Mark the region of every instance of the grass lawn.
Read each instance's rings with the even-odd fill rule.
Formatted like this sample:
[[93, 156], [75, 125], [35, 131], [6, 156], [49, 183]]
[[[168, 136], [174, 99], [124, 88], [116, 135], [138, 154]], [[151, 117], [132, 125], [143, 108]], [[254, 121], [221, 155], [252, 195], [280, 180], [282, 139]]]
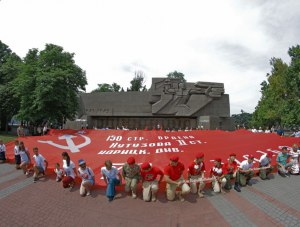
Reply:
[[5, 134], [0, 134], [0, 139], [2, 139], [4, 144], [10, 141], [12, 141], [16, 139], [18, 137], [16, 136]]

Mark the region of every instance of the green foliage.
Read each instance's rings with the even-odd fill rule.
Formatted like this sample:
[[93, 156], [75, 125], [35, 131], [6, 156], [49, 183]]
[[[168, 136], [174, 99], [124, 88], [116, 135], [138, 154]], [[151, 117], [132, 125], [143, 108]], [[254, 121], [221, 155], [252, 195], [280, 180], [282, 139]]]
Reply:
[[21, 98], [20, 103], [20, 110], [16, 118], [33, 122], [41, 122], [45, 120], [48, 120], [52, 122], [61, 122], [65, 119], [74, 119], [78, 106], [78, 94], [80, 90], [85, 90], [85, 86], [87, 83], [85, 73], [82, 69], [77, 66], [73, 60], [74, 54], [66, 52], [64, 52], [62, 47], [51, 44], [47, 44], [45, 49], [39, 52], [37, 49], [30, 49], [24, 60], [24, 65], [21, 72], [15, 82], [15, 93]]
[[[12, 51], [11, 51], [9, 47], [0, 40], [0, 67], [2, 67], [2, 64], [5, 63], [7, 57], [9, 57]], [[0, 73], [0, 75], [0, 80], [2, 77]], [[1, 84], [1, 80], [0, 82]]]
[[244, 112], [245, 111], [241, 110], [241, 114], [234, 114], [231, 116], [235, 124], [235, 125], [239, 125], [241, 129], [243, 127], [250, 128], [251, 126], [251, 124], [252, 114]]
[[168, 78], [180, 79], [181, 82], [186, 83], [186, 79], [184, 78], [185, 76], [184, 74], [180, 72], [174, 71], [175, 72], [171, 72], [168, 74], [167, 75]]
[[121, 87], [121, 86], [116, 83], [114, 83], [113, 82], [112, 87], [113, 92], [119, 92]]
[[129, 91], [147, 91], [145, 84], [144, 86], [145, 80], [145, 75], [143, 71], [136, 71], [135, 74], [134, 78], [132, 79], [130, 83], [131, 83], [131, 87], [128, 89], [126, 90]]
[[291, 58], [291, 62], [289, 66], [280, 59], [272, 58], [270, 62], [271, 68], [271, 74], [267, 74], [267, 81], [263, 81], [261, 85], [261, 90], [262, 96], [253, 114], [252, 123], [255, 127], [264, 126], [280, 125], [285, 126], [292, 126], [300, 124], [300, 85], [300, 46], [298, 45], [295, 47], [290, 48], [288, 52]]
[[119, 92], [121, 87], [117, 83], [113, 83], [112, 85], [105, 83], [101, 84], [98, 84], [98, 88], [92, 91], [92, 93], [95, 92]]
[[7, 123], [10, 118], [15, 114], [16, 114], [19, 109], [19, 98], [15, 95], [14, 90], [14, 81], [21, 69], [22, 63], [21, 59], [14, 53], [10, 50], [8, 46], [0, 41], [0, 113], [1, 129], [6, 131], [7, 127]]
[[3, 140], [4, 145], [5, 144], [11, 141], [14, 141], [17, 137], [12, 135], [6, 134], [0, 134], [0, 139]]

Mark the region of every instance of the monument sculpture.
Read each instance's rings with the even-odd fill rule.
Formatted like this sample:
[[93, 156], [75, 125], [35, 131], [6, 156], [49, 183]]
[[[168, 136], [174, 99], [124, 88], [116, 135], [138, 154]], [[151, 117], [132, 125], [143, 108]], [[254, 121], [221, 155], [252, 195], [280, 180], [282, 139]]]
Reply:
[[[127, 91], [129, 92], [106, 92], [84, 93], [80, 95], [80, 105], [79, 116], [80, 120], [85, 119], [89, 128], [106, 128], [115, 129], [119, 128], [140, 129], [157, 129], [158, 124], [160, 129], [176, 130], [190, 128], [212, 129], [233, 130], [233, 125], [230, 118], [229, 94], [225, 94], [224, 84], [211, 82], [182, 83], [179, 79], [167, 78], [152, 78], [152, 85], [149, 91], [143, 92]], [[79, 124], [68, 122], [66, 128], [80, 128]]]

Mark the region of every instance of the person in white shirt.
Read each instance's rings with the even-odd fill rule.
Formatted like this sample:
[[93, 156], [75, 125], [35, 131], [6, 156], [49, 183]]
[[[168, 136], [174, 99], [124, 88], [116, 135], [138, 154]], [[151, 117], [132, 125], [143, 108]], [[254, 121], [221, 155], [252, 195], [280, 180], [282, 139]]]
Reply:
[[224, 191], [223, 189], [226, 183], [226, 179], [223, 172], [223, 167], [221, 158], [215, 158], [214, 162], [214, 166], [211, 168], [210, 173], [210, 177], [215, 179], [212, 182], [212, 187], [214, 191], [214, 192], [219, 193], [224, 193]]
[[39, 125], [37, 128], [37, 135], [40, 136], [42, 135], [42, 127]]
[[34, 181], [35, 183], [39, 179], [39, 175], [45, 175], [45, 172], [48, 166], [48, 162], [47, 161], [39, 152], [37, 147], [34, 147], [33, 150], [33, 154], [34, 152], [33, 158], [35, 162], [33, 169], [34, 171], [34, 176], [33, 174]]
[[75, 164], [71, 161], [68, 153], [66, 152], [64, 152], [62, 153], [63, 163], [64, 177], [62, 181], [64, 189], [69, 187], [71, 191], [74, 186], [75, 182], [75, 177], [77, 177], [77, 172], [75, 168]]
[[77, 161], [79, 166], [78, 170], [78, 174], [81, 176], [82, 180], [80, 188], [80, 195], [83, 196], [89, 196], [91, 195], [90, 191], [95, 182], [95, 176], [93, 170], [89, 167], [86, 166], [86, 162], [82, 159], [81, 159]]
[[63, 171], [60, 167], [60, 164], [58, 163], [56, 163], [56, 168], [55, 166], [54, 172], [55, 172], [57, 176], [56, 177], [56, 182], [60, 182], [62, 180], [63, 176]]
[[23, 125], [19, 125], [19, 127], [17, 129], [17, 133], [18, 137], [24, 137], [25, 135]]
[[289, 153], [289, 154], [291, 158], [290, 162], [291, 160], [292, 165], [290, 170], [291, 174], [299, 174], [299, 165], [300, 153], [300, 149], [299, 151], [298, 146], [297, 144], [293, 144], [292, 148]]
[[47, 125], [46, 123], [43, 128], [43, 135], [46, 135], [48, 130]]
[[257, 133], [257, 129], [253, 127], [251, 131], [254, 133]]
[[266, 169], [260, 169], [259, 171], [259, 175], [262, 180], [270, 179], [268, 175], [272, 172], [274, 168], [271, 164], [273, 153], [270, 151], [269, 151], [265, 154], [264, 154], [260, 157], [259, 164], [259, 168], [268, 168]]
[[14, 151], [15, 159], [16, 169], [20, 169], [21, 159], [19, 151], [19, 141], [17, 140], [15, 140], [15, 144]]
[[105, 166], [101, 168], [101, 173], [107, 186], [106, 192], [106, 196], [107, 196], [109, 201], [111, 202], [114, 199], [116, 192], [115, 186], [117, 185], [121, 185], [122, 183], [122, 179], [121, 175], [116, 167], [112, 166], [112, 162], [110, 160], [106, 160], [105, 162]]
[[29, 153], [28, 148], [26, 148], [23, 141], [20, 141], [19, 146], [19, 152], [21, 159], [21, 161], [20, 168], [23, 169], [23, 173], [27, 175], [29, 175], [28, 167], [31, 162], [30, 158], [30, 154]]
[[4, 163], [6, 160], [6, 147], [4, 143], [3, 145], [3, 140], [0, 139], [0, 163]]
[[256, 132], [260, 133], [264, 132], [262, 128], [263, 127], [259, 127], [258, 131]]
[[253, 184], [250, 181], [253, 176], [254, 176], [254, 172], [252, 168], [253, 167], [253, 163], [254, 157], [253, 155], [249, 155], [247, 160], [242, 161], [239, 168], [238, 175], [239, 184], [242, 186], [246, 186], [246, 184], [250, 186]]

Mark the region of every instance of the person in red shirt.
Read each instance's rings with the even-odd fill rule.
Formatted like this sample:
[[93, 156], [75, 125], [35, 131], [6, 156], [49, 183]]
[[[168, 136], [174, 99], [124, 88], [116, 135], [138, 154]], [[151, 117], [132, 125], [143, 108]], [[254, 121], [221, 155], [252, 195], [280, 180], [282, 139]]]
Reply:
[[[143, 192], [143, 200], [147, 202], [151, 201], [154, 202], [156, 201], [156, 194], [159, 188], [158, 186], [162, 179], [164, 175], [162, 171], [158, 168], [154, 166], [151, 166], [149, 162], [144, 162], [141, 166], [141, 176]], [[157, 180], [157, 175], [160, 175], [160, 177], [158, 181]]]
[[211, 168], [210, 173], [210, 177], [215, 179], [212, 181], [212, 185], [214, 192], [218, 193], [221, 192], [225, 192], [221, 189], [226, 185], [226, 179], [223, 173], [223, 166], [221, 162], [222, 161], [221, 158], [215, 158], [214, 162], [214, 166]]
[[[201, 152], [197, 154], [194, 161], [189, 165], [188, 170], [188, 180], [189, 178], [192, 193], [194, 194], [198, 193], [199, 198], [203, 198], [204, 196], [201, 191], [204, 189], [205, 185], [204, 181], [203, 181], [205, 169], [205, 165], [203, 161], [204, 159], [204, 154]], [[199, 185], [198, 190], [197, 187], [198, 183]]]
[[[184, 201], [184, 198], [181, 196], [190, 192], [190, 187], [186, 184], [184, 179], [183, 176], [183, 172], [185, 168], [183, 164], [179, 162], [179, 158], [178, 156], [174, 156], [170, 158], [170, 162], [164, 169], [164, 173], [166, 184], [166, 189], [167, 199], [171, 201], [173, 201], [174, 200], [176, 195], [177, 195], [180, 201]], [[181, 190], [176, 192], [177, 187], [178, 188], [182, 189]]]
[[237, 162], [235, 161], [236, 155], [235, 153], [231, 153], [229, 156], [229, 158], [228, 162], [224, 164], [223, 169], [224, 174], [226, 179], [226, 185], [223, 187], [227, 190], [230, 190], [232, 187], [230, 180], [234, 178], [235, 178], [235, 184], [234, 189], [239, 192], [241, 192], [238, 181], [237, 177], [237, 173], [238, 169], [237, 166]]

